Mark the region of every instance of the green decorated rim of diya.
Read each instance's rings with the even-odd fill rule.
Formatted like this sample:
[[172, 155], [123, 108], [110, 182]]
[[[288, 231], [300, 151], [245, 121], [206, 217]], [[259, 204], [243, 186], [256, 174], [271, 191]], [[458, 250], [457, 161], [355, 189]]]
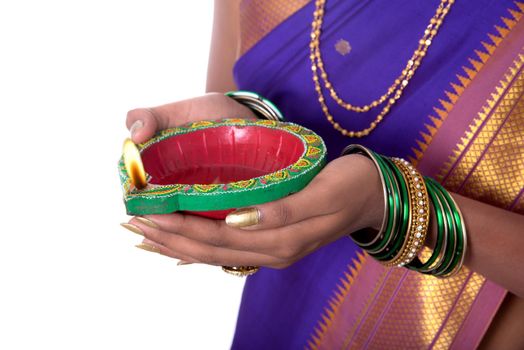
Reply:
[[124, 200], [128, 214], [132, 215], [165, 214], [177, 211], [215, 211], [239, 208], [269, 202], [299, 191], [305, 187], [320, 171], [326, 163], [327, 152], [325, 144], [321, 137], [310, 130], [294, 123], [265, 120], [235, 119], [224, 119], [216, 121], [201, 121], [174, 128], [164, 130], [148, 141], [137, 146], [141, 154], [151, 146], [170, 138], [206, 129], [222, 127], [248, 128], [253, 127], [277, 130], [291, 135], [298, 140], [303, 147], [303, 151], [291, 164], [272, 172], [245, 180], [226, 183], [200, 184], [170, 184], [149, 186], [144, 189], [139, 190], [134, 187], [126, 170], [123, 155], [119, 162], [119, 172], [124, 194]]

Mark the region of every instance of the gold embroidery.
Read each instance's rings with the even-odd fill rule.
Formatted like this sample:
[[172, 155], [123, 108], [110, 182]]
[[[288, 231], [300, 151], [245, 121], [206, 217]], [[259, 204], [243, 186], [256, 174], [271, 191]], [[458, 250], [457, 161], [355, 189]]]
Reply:
[[[460, 299], [453, 308], [446, 323], [444, 324], [440, 335], [436, 340], [433, 349], [449, 349], [455, 337], [470, 309], [484, 283], [485, 279], [478, 274], [472, 273], [471, 276], [464, 287], [464, 289], [460, 295]], [[463, 273], [468, 273], [468, 271], [464, 269]]]
[[406, 279], [385, 315], [370, 343], [370, 348], [396, 348], [400, 347], [408, 349], [428, 348], [437, 334], [447, 315], [454, 310], [454, 304], [455, 298], [469, 275], [467, 271], [462, 270], [458, 275], [443, 281], [430, 276], [409, 273]]
[[[314, 333], [308, 343], [308, 348], [317, 350], [322, 341], [322, 340], [328, 327], [331, 326], [335, 316], [349, 293], [354, 280], [359, 273], [368, 261], [369, 257], [363, 253], [357, 253], [357, 260], [353, 260], [348, 266], [348, 270], [344, 272], [344, 277], [341, 278], [338, 286], [338, 290], [333, 293], [334, 295], [329, 302], [329, 306], [325, 308], [324, 313], [315, 329]], [[374, 293], [378, 292], [379, 283], [377, 282]]]
[[341, 39], [340, 39], [336, 42], [335, 47], [336, 51], [343, 56], [349, 54], [352, 48], [350, 44], [347, 40]]
[[441, 176], [445, 181], [446, 187], [453, 191], [459, 191], [465, 195], [483, 200], [502, 207], [509, 207], [519, 194], [524, 184], [524, 153], [522, 149], [524, 130], [524, 100], [521, 95], [524, 91], [524, 74], [519, 71], [524, 63], [524, 56], [520, 55], [513, 66], [492, 95], [492, 99], [489, 100], [462, 139], [442, 174], [449, 173], [447, 177]]
[[[370, 298], [373, 302], [369, 310], [365, 310], [367, 314], [362, 313], [357, 323], [361, 327], [356, 334], [348, 333], [346, 336], [343, 348], [346, 349], [361, 349], [372, 332], [387, 304], [393, 296], [398, 285], [406, 273], [406, 270], [396, 269], [391, 271], [377, 298]], [[384, 266], [384, 270], [388, 270]]]
[[510, 9], [508, 11], [512, 19], [503, 17], [502, 21], [507, 25], [507, 29], [499, 26], [495, 26], [498, 35], [494, 34], [488, 34], [489, 40], [483, 41], [481, 43], [486, 51], [475, 50], [476, 58], [469, 58], [470, 67], [462, 67], [464, 74], [457, 74], [457, 81], [450, 84], [451, 89], [444, 92], [447, 97], [439, 100], [440, 105], [434, 108], [435, 114], [429, 116], [431, 122], [425, 125], [426, 130], [420, 132], [421, 138], [416, 141], [418, 147], [412, 149], [415, 157], [408, 157], [415, 166], [422, 157], [428, 146], [442, 124], [447, 118], [451, 110], [464, 91], [489, 59], [509, 32], [521, 18], [524, 11], [524, 3], [515, 2], [521, 12], [515, 11]]
[[248, 51], [249, 49], [277, 26], [290, 16], [309, 2], [309, 0], [290, 0], [286, 1], [272, 0], [243, 0], [240, 5], [240, 53], [241, 55]]

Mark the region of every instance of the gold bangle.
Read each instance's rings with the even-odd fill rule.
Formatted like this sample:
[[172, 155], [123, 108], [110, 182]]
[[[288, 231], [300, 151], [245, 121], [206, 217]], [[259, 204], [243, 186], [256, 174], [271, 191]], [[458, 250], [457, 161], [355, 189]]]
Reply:
[[408, 189], [410, 201], [410, 219], [403, 245], [399, 252], [392, 260], [385, 262], [385, 266], [403, 266], [411, 262], [423, 248], [429, 225], [429, 196], [422, 175], [408, 162], [402, 159], [396, 158], [391, 159], [405, 177], [408, 182]]
[[227, 273], [230, 274], [241, 277], [245, 277], [251, 275], [255, 273], [259, 270], [259, 267], [255, 266], [222, 266], [222, 270]]

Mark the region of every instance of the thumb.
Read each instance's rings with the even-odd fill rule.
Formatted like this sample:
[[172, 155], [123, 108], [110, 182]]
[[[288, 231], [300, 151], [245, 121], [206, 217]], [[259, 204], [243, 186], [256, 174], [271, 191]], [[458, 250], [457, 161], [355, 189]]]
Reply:
[[136, 143], [141, 143], [146, 141], [154, 135], [157, 131], [182, 125], [191, 122], [203, 120], [214, 120], [226, 117], [231, 118], [256, 118], [252, 111], [247, 107], [220, 93], [208, 93], [206, 95], [151, 108], [144, 108], [132, 110], [127, 114], [126, 125], [130, 129], [132, 140]]
[[152, 137], [157, 131], [181, 125], [195, 119], [192, 115], [196, 99], [188, 99], [167, 104], [151, 108], [140, 108], [132, 110], [127, 113], [126, 125], [130, 131], [133, 142], [138, 143], [143, 143]]
[[131, 139], [136, 143], [142, 143], [146, 141], [152, 137], [156, 132], [159, 128], [159, 123], [158, 118], [155, 114], [154, 110], [147, 108], [141, 108], [129, 111], [127, 115], [126, 124], [129, 130], [131, 135]]

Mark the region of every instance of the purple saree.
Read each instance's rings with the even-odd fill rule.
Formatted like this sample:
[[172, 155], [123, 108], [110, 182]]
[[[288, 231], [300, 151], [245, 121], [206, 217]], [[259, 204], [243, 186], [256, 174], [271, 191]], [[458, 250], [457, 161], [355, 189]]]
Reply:
[[[377, 129], [364, 139], [349, 139], [336, 132], [324, 117], [313, 85], [308, 47], [314, 4], [299, 0], [285, 2], [244, 0], [241, 6], [242, 43], [246, 51], [237, 62], [234, 72], [238, 88], [257, 92], [271, 100], [282, 110], [287, 119], [315, 130], [326, 142], [331, 159], [338, 156], [343, 147], [351, 143], [360, 143], [382, 154], [410, 158], [424, 174], [436, 178], [450, 190], [506, 209], [524, 213], [524, 75], [522, 71], [524, 36], [523, 4], [511, 1], [457, 0], [430, 48], [428, 54], [401, 98]], [[386, 269], [366, 255], [347, 237], [324, 247], [284, 270], [263, 269], [246, 281], [233, 348], [238, 349], [366, 348], [377, 349], [475, 348], [480, 342], [505, 295], [503, 288], [466, 269], [450, 279], [439, 279], [400, 269]], [[406, 1], [328, 0], [320, 46], [327, 70], [335, 88], [344, 99], [360, 106], [381, 95], [398, 75], [416, 47], [419, 38], [440, 1]], [[376, 110], [357, 116], [340, 108], [333, 100], [326, 99], [331, 112], [342, 126], [353, 129], [365, 127], [375, 118]], [[334, 46], [341, 39], [350, 42], [351, 52], [347, 55], [339, 54]]]

